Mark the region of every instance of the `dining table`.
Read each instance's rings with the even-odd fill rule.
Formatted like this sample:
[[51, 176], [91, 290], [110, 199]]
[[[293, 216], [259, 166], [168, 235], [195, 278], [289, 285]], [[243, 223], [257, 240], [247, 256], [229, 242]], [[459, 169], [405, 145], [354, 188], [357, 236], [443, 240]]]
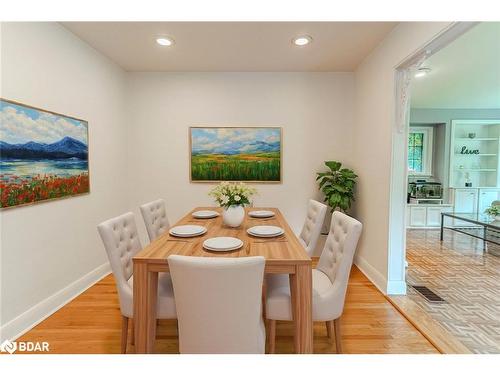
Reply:
[[[174, 254], [186, 256], [207, 257], [238, 257], [261, 256], [265, 257], [265, 274], [289, 274], [294, 334], [295, 353], [313, 353], [312, 292], [312, 261], [278, 208], [245, 208], [245, 219], [239, 227], [233, 228], [224, 224], [222, 215], [209, 219], [200, 219], [193, 217], [192, 213], [199, 210], [213, 210], [222, 214], [222, 207], [197, 207], [186, 214], [174, 225], [201, 225], [208, 229], [203, 235], [187, 238], [175, 237], [167, 231], [153, 241], [133, 257], [133, 275], [134, 333], [136, 353], [152, 353], [156, 334], [158, 281], [158, 273], [169, 272], [167, 257]], [[237, 250], [225, 252], [208, 251], [203, 248], [203, 243], [206, 239], [219, 236], [236, 237], [243, 241], [243, 246]], [[281, 227], [285, 232], [278, 237], [268, 238], [255, 237], [248, 234], [246, 229], [259, 225], [271, 225]], [[269, 218], [255, 218], [248, 215], [251, 210], [271, 210], [275, 215]]]

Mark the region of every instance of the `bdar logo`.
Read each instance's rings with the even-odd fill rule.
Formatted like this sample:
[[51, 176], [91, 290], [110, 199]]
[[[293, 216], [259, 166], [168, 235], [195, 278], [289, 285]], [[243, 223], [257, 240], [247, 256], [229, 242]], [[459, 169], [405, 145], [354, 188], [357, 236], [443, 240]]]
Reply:
[[0, 346], [0, 352], [7, 352], [11, 354], [15, 352], [49, 352], [49, 342], [33, 342], [29, 341], [23, 342], [25, 341], [13, 342], [6, 339]]
[[0, 345], [0, 351], [3, 352], [7, 352], [11, 354], [12, 354], [16, 351], [17, 347], [17, 346], [16, 342], [12, 342], [8, 340], [6, 340], [1, 344]]

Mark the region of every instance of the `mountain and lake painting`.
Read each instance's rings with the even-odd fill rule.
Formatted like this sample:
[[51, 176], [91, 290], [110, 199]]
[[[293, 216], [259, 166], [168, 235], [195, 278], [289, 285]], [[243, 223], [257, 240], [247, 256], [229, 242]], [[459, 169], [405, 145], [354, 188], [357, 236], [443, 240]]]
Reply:
[[89, 192], [88, 146], [88, 125], [86, 121], [39, 109], [3, 99], [0, 99], [0, 208], [11, 207], [82, 194]]
[[191, 180], [195, 182], [220, 181], [281, 182], [281, 128], [275, 127], [237, 127], [233, 128], [227, 127], [191, 127]]

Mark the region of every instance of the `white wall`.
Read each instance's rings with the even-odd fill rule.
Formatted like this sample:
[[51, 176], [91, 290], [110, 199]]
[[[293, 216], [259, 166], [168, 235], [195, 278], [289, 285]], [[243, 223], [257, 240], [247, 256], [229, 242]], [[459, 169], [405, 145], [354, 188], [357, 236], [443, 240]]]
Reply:
[[[391, 245], [404, 243], [404, 233], [401, 229], [400, 238], [389, 238], [389, 232], [391, 177], [391, 168], [395, 161], [404, 162], [404, 150], [396, 150], [392, 159], [392, 145], [394, 133], [395, 101], [395, 68], [407, 57], [420, 48], [446, 27], [450, 23], [400, 23], [364, 61], [355, 72], [355, 105], [354, 154], [352, 164], [359, 176], [357, 200], [355, 208], [356, 214], [364, 224], [363, 232], [356, 256], [356, 263], [379, 288], [386, 292], [393, 288], [387, 280], [393, 280], [401, 275], [389, 275], [388, 259]], [[400, 279], [396, 289], [404, 288], [404, 281]], [[405, 222], [401, 212], [400, 221]]]
[[115, 65], [56, 23], [2, 23], [1, 39], [2, 64], [1, 71], [1, 97], [87, 120], [89, 125], [89, 145], [91, 194], [24, 207], [1, 211], [2, 229], [1, 243], [2, 249], [1, 279], [2, 283], [1, 310], [2, 337], [10, 337], [16, 335], [38, 320], [107, 271], [107, 259], [96, 230], [96, 224], [103, 220], [126, 211], [126, 146], [124, 106], [124, 72]]
[[353, 97], [353, 74], [347, 73], [129, 73], [128, 78], [128, 115], [130, 119], [129, 144], [130, 156], [128, 166], [129, 174], [130, 207], [137, 212], [140, 204], [160, 197], [166, 199], [170, 221], [174, 222], [195, 205], [214, 205], [206, 194], [214, 184], [189, 183], [189, 153], [188, 130], [190, 126], [281, 126], [283, 130], [283, 184], [256, 184], [260, 194], [254, 202], [260, 206], [276, 206], [280, 208], [295, 230], [299, 230], [304, 218], [307, 199], [319, 196], [314, 174], [323, 168], [323, 161], [332, 159], [344, 162], [350, 167], [352, 155]]
[[[448, 182], [448, 172], [447, 163], [449, 160], [449, 155], [447, 151], [448, 144], [446, 136], [446, 124], [442, 123], [434, 125], [433, 152], [433, 175], [435, 179], [443, 184], [443, 186], [447, 186]], [[447, 193], [443, 192], [443, 196], [444, 202], [447, 202]]]
[[[498, 119], [500, 116], [500, 108], [482, 109], [470, 109], [464, 108], [450, 109], [428, 108], [412, 108], [410, 112], [410, 122], [415, 124], [424, 123], [446, 123], [447, 125], [451, 125], [451, 120], [460, 120], [469, 119], [473, 120], [480, 119]], [[500, 103], [498, 103], [499, 107]]]

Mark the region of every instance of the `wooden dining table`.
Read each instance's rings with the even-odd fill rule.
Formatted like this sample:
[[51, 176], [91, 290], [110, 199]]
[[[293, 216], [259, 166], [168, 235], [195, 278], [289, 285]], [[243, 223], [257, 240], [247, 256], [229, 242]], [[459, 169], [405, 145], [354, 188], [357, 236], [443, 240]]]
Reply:
[[[313, 353], [312, 312], [312, 261], [279, 210], [275, 208], [246, 208], [245, 220], [238, 228], [232, 228], [223, 224], [222, 215], [211, 219], [195, 219], [191, 213], [198, 210], [214, 210], [222, 213], [222, 208], [199, 207], [192, 210], [174, 225], [199, 225], [207, 227], [207, 232], [200, 236], [188, 238], [173, 237], [167, 231], [133, 257], [133, 273], [134, 277], [133, 288], [135, 345], [136, 353], [152, 353], [156, 334], [158, 279], [158, 272], [169, 272], [167, 257], [173, 254], [188, 256], [211, 257], [237, 257], [262, 256], [266, 259], [265, 274], [289, 274], [293, 317], [295, 329], [294, 341], [296, 353]], [[223, 252], [208, 251], [203, 248], [203, 243], [206, 239], [220, 236], [229, 236], [241, 239], [244, 243], [243, 247], [235, 251]], [[279, 237], [269, 238], [258, 238], [247, 234], [247, 229], [256, 225], [274, 225], [283, 228], [285, 233]], [[253, 218], [247, 215], [249, 210], [265, 210], [275, 211], [275, 216], [268, 218]]]

